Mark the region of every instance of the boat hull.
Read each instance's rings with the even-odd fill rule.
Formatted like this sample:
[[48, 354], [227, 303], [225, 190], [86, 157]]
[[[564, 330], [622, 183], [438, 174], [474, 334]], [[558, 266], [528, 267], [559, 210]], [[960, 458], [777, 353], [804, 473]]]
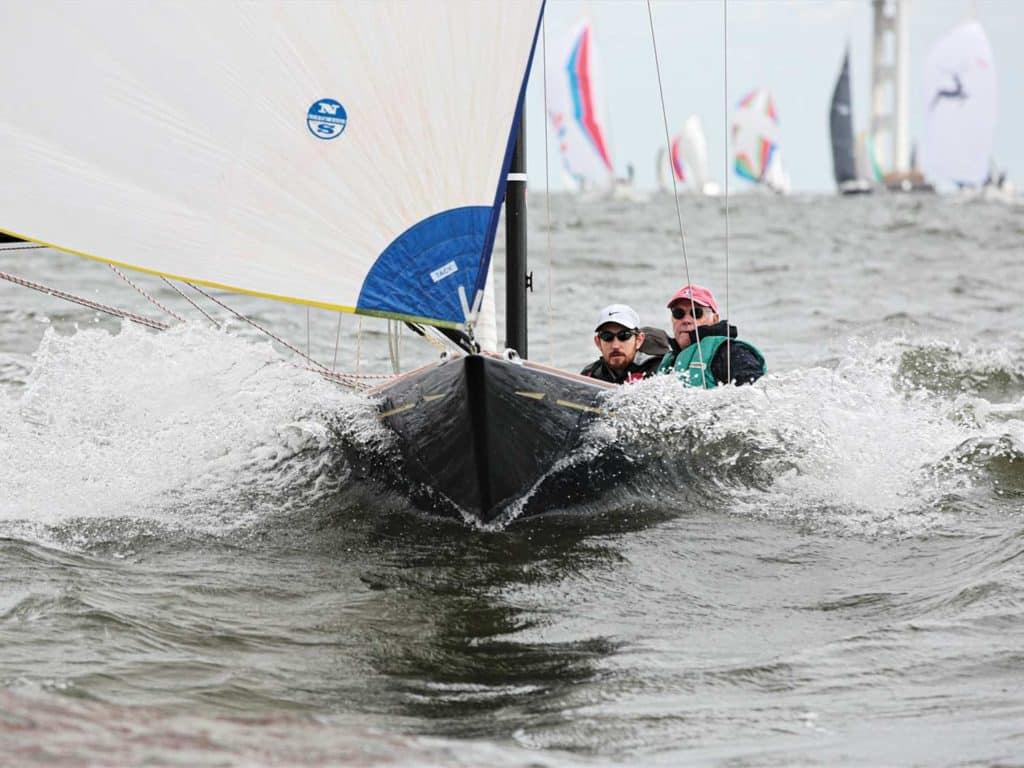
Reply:
[[[381, 420], [396, 433], [404, 460], [405, 479], [428, 489], [432, 509], [458, 512], [487, 524], [509, 508], [533, 496], [541, 480], [579, 445], [587, 424], [601, 412], [601, 396], [614, 386], [608, 384], [526, 362], [481, 355], [458, 357], [413, 371], [379, 389]], [[573, 487], [555, 483], [561, 488]]]
[[853, 179], [844, 181], [838, 183], [839, 192], [844, 195], [860, 195], [873, 193], [874, 189], [870, 182], [864, 179]]

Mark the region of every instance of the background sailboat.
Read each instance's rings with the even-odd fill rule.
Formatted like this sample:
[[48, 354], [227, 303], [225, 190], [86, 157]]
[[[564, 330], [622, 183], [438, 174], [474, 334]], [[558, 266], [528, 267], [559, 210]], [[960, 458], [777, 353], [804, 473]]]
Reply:
[[790, 181], [782, 166], [778, 143], [778, 119], [774, 102], [770, 92], [762, 87], [748, 93], [739, 103], [733, 119], [732, 134], [735, 162], [734, 166], [736, 175], [783, 195], [789, 191]]
[[720, 195], [720, 187], [710, 177], [708, 159], [707, 143], [702, 124], [698, 115], [692, 115], [687, 118], [679, 132], [671, 138], [669, 152], [663, 148], [659, 149], [656, 161], [659, 185], [662, 190], [672, 190], [670, 174], [674, 175], [677, 183], [686, 185], [691, 191], [709, 196]]
[[830, 132], [834, 175], [839, 191], [844, 194], [857, 194], [871, 191], [871, 182], [860, 175], [854, 136], [849, 66], [850, 54], [847, 48], [842, 65], [833, 93], [830, 109]]
[[672, 191], [674, 186], [673, 179], [676, 187], [683, 185], [689, 186], [691, 173], [687, 168], [682, 145], [683, 139], [682, 134], [676, 134], [671, 140], [668, 150], [664, 147], [659, 148], [656, 157], [656, 171], [660, 191]]
[[614, 182], [614, 170], [606, 128], [606, 110], [600, 83], [599, 67], [592, 26], [589, 20], [583, 20], [568, 33], [562, 56], [548, 72], [548, 115], [557, 139], [565, 172], [577, 189], [610, 190]]
[[927, 176], [935, 181], [943, 181], [966, 187], [980, 187], [989, 176], [997, 108], [997, 88], [995, 64], [989, 42], [980, 22], [970, 21], [958, 26], [935, 44], [925, 63], [924, 86], [926, 126], [921, 149], [921, 166]]

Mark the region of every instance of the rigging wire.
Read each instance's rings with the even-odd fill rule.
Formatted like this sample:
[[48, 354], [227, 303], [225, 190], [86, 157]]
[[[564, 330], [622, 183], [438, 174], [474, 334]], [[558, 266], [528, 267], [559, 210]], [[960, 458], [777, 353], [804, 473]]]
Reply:
[[363, 330], [363, 320], [361, 315], [358, 320], [356, 350], [356, 358], [355, 362], [356, 366], [356, 374], [360, 374], [362, 338]]
[[402, 325], [397, 320], [387, 319], [387, 340], [389, 356], [393, 371], [396, 375], [400, 373], [400, 351], [399, 344]]
[[221, 327], [219, 323], [190, 297], [186, 294], [174, 283], [161, 275], [161, 279], [197, 310], [208, 320], [211, 322], [216, 329], [220, 330]]
[[729, 185], [729, 157], [728, 128], [729, 124], [728, 77], [728, 0], [723, 0], [723, 35], [724, 39], [723, 48], [724, 56], [723, 99], [724, 122], [726, 139], [725, 160], [725, 290], [726, 338], [727, 382], [731, 382], [731, 335], [728, 328], [730, 289], [730, 266], [729, 262], [730, 224]]
[[548, 111], [546, 37], [546, 15], [542, 20], [541, 28], [544, 116], [545, 198], [546, 222], [545, 254], [548, 277], [547, 283], [546, 330], [548, 337], [548, 349], [549, 365], [554, 366], [554, 356], [555, 342], [552, 317], [552, 292], [554, 279], [552, 251], [551, 246], [551, 214], [550, 201], [551, 197], [549, 165], [549, 152], [547, 130]]
[[36, 244], [26, 244], [24, 245], [20, 245], [0, 247], [0, 252], [14, 251], [36, 249], [47, 248], [47, 246]]
[[354, 390], [367, 390], [377, 385], [372, 382], [381, 382], [395, 378], [390, 374], [356, 374], [323, 370], [303, 365], [302, 369], [318, 374], [323, 378]]
[[180, 322], [185, 323], [185, 319], [172, 310], [165, 306], [133, 281], [119, 269], [114, 265], [108, 263], [108, 267], [121, 279], [144, 297], [154, 305]]
[[233, 314], [237, 318], [247, 323], [314, 365], [318, 370], [330, 373], [329, 369], [319, 362], [305, 354], [291, 344], [277, 336], [254, 321], [246, 316], [238, 312], [226, 304], [222, 302], [193, 283], [186, 282], [186, 285]]
[[106, 305], [65, 292], [42, 285], [4, 272], [0, 272], [0, 279], [25, 287], [98, 311], [117, 317], [157, 330], [166, 330], [171, 327], [167, 323]]
[[339, 348], [342, 315], [339, 311], [336, 332], [336, 339], [334, 349], [334, 354], [332, 362], [332, 372], [336, 370], [337, 360]]
[[[123, 310], [21, 278], [5, 272], [0, 272], [0, 279], [73, 303], [159, 331], [168, 330], [172, 325], [158, 320]], [[291, 365], [316, 373], [329, 380], [354, 390], [365, 390], [373, 387], [365, 380], [376, 380], [381, 381], [393, 378], [391, 375], [359, 374], [344, 373], [328, 370], [315, 360], [307, 358], [316, 367]], [[298, 350], [192, 284], [186, 284], [270, 337], [305, 358]], [[212, 322], [219, 329], [220, 325], [175, 285], [165, 278], [161, 278]]]
[[[667, 153], [671, 158], [671, 141], [667, 119], [667, 114], [656, 39], [651, 0], [647, 0], [647, 7], [657, 79]], [[682, 217], [677, 180], [674, 172], [670, 174], [672, 179], [674, 200], [680, 240], [682, 248], [684, 271], [687, 285], [692, 285], [688, 263], [685, 232]], [[700, 341], [699, 332], [697, 330], [698, 340], [697, 352], [703, 376], [707, 376], [707, 370]], [[693, 315], [695, 303], [691, 297], [690, 302], [691, 317]]]

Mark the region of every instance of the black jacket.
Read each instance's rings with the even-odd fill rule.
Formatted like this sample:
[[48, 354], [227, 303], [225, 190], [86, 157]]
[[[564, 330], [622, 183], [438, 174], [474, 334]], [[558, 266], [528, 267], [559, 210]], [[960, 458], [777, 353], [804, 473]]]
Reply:
[[622, 384], [628, 381], [634, 381], [652, 376], [656, 371], [661, 359], [655, 356], [638, 363], [635, 360], [620, 372], [613, 371], [606, 363], [603, 358], [599, 358], [581, 371], [581, 375], [617, 384]]
[[[738, 385], [753, 383], [764, 374], [765, 359], [752, 347], [741, 340], [721, 345], [710, 363], [711, 373], [719, 384], [727, 383], [730, 379]], [[689, 334], [691, 342], [696, 344], [698, 332], [701, 338], [726, 335], [733, 340], [737, 338], [737, 328], [723, 320], [711, 326], [700, 326]], [[673, 337], [670, 343], [673, 358], [681, 350], [678, 344]]]

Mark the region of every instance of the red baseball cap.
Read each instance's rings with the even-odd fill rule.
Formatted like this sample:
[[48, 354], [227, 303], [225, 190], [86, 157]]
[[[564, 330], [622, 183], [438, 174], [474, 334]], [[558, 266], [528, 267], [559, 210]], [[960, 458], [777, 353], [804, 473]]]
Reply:
[[670, 308], [675, 304], [681, 300], [691, 301], [696, 304], [710, 308], [715, 314], [719, 314], [719, 309], [716, 301], [712, 293], [709, 289], [696, 285], [686, 285], [677, 291], [666, 305]]

